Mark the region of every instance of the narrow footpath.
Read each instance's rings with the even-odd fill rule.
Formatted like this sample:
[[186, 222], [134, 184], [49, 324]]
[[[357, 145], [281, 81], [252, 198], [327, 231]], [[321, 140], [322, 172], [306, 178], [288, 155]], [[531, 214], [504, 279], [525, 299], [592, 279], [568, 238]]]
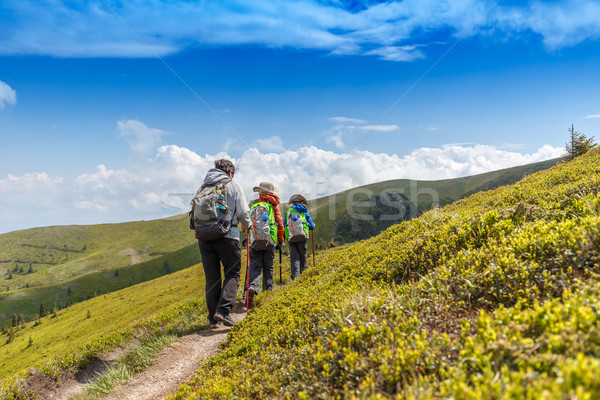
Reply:
[[[230, 328], [223, 326], [216, 329], [207, 329], [179, 338], [176, 342], [162, 350], [158, 355], [154, 363], [145, 370], [114, 390], [101, 400], [161, 400], [170, 394], [176, 391], [180, 384], [190, 379], [193, 375], [209, 357], [217, 354], [219, 350], [219, 344], [225, 341]], [[48, 399], [67, 400], [78, 393], [85, 391], [89, 379], [81, 380], [72, 379], [57, 388], [46, 392], [42, 397]], [[245, 318], [246, 312], [242, 304], [238, 302], [230, 314], [236, 323]]]

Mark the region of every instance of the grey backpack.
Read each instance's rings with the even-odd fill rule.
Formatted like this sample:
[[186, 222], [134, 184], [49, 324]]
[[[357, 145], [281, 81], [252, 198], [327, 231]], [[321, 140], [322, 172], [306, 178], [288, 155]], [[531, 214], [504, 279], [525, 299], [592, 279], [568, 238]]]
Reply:
[[201, 185], [191, 203], [192, 209], [190, 212], [190, 228], [195, 230], [196, 238], [203, 241], [212, 241], [223, 237], [230, 231], [231, 221], [225, 220], [228, 212], [227, 201], [227, 184], [231, 181], [228, 177], [212, 185]]

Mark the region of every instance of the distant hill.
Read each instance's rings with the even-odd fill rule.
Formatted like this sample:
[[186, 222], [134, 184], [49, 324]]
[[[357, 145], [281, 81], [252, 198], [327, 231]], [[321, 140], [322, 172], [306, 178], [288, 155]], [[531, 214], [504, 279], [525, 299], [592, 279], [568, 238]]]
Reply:
[[424, 181], [403, 179], [386, 181], [362, 186], [336, 194], [309, 201], [309, 211], [317, 226], [314, 244], [322, 248], [368, 238], [376, 235], [385, 229], [402, 221], [414, 218], [436, 205], [441, 207], [477, 192], [494, 189], [501, 186], [515, 183], [528, 175], [538, 171], [547, 169], [561, 161], [561, 158], [461, 178], [433, 181]]
[[[195, 243], [193, 233], [189, 230], [185, 214], [165, 219], [124, 223], [81, 226], [53, 226], [12, 232], [0, 235], [0, 313], [0, 321], [5, 320], [13, 313], [20, 313], [30, 320], [37, 314], [42, 300], [50, 310], [55, 306], [60, 307], [91, 297], [97, 294], [115, 290], [169, 273], [199, 262], [198, 250], [182, 250]], [[133, 269], [127, 267], [137, 265]]]

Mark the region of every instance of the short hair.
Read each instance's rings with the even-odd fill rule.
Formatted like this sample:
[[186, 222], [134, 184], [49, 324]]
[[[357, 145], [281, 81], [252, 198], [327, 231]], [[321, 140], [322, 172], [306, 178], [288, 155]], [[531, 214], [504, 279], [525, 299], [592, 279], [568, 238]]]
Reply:
[[229, 175], [231, 171], [232, 175], [235, 174], [235, 168], [234, 164], [230, 160], [224, 159], [219, 159], [214, 162], [215, 168], [221, 170], [227, 174], [228, 175]]

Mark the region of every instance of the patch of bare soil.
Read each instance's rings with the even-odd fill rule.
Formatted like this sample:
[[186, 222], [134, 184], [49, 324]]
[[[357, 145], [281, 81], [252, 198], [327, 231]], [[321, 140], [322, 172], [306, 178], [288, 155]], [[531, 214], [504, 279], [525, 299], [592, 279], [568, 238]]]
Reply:
[[144, 259], [143, 254], [139, 253], [136, 249], [130, 247], [124, 249], [120, 251], [119, 252], [120, 255], [130, 256], [132, 265], [135, 264], [142, 262]]
[[87, 385], [96, 377], [104, 372], [121, 356], [124, 351], [123, 349], [118, 349], [110, 353], [105, 354], [101, 359], [96, 359], [91, 361], [86, 368], [80, 370], [75, 373], [69, 373], [63, 374], [59, 379], [53, 379], [39, 371], [33, 370], [23, 386], [22, 391], [28, 394], [30, 397], [40, 399], [55, 399], [57, 400], [68, 399], [77, 393], [84, 391]]

